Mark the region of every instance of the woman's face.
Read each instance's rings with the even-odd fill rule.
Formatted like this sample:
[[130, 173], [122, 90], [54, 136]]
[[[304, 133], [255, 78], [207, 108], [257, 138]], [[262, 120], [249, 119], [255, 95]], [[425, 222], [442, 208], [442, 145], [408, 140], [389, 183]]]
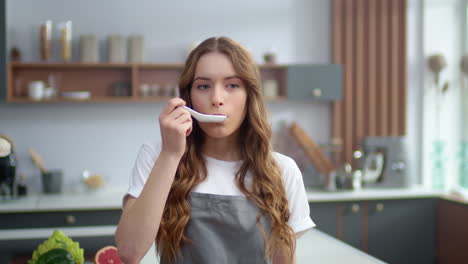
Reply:
[[246, 108], [247, 92], [243, 81], [237, 75], [230, 60], [226, 55], [216, 52], [213, 52], [202, 55], [197, 64], [193, 83], [191, 89], [191, 95], [192, 107], [197, 111], [207, 114], [217, 114], [226, 115], [227, 117], [222, 123], [209, 123], [197, 122], [202, 130], [206, 133], [208, 137], [217, 138], [221, 138], [229, 136], [238, 130], [244, 119], [246, 114]]

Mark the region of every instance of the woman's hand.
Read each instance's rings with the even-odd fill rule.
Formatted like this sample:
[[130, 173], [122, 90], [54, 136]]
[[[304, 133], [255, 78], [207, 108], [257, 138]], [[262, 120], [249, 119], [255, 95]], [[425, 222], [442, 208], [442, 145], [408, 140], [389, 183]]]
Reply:
[[174, 157], [180, 158], [183, 156], [186, 146], [186, 137], [192, 132], [192, 119], [188, 111], [179, 106], [186, 105], [185, 101], [177, 97], [170, 100], [164, 108], [159, 117], [159, 121], [162, 140], [162, 152]]

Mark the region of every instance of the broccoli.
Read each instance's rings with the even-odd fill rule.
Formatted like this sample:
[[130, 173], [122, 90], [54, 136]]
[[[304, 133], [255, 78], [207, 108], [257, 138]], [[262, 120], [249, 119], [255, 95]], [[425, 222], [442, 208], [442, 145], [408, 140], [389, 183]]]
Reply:
[[80, 247], [78, 242], [74, 242], [72, 239], [65, 235], [62, 231], [56, 230], [48, 239], [38, 246], [38, 248], [33, 252], [32, 259], [28, 261], [28, 264], [36, 264], [36, 263], [40, 256], [44, 254], [50, 250], [57, 248], [62, 248], [67, 250], [71, 255], [75, 264], [84, 264], [84, 250]]

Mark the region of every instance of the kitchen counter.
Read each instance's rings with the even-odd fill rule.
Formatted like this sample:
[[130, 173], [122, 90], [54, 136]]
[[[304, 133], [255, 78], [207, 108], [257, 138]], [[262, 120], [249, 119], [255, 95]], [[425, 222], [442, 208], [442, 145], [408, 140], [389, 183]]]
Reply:
[[[297, 242], [296, 256], [298, 264], [318, 263], [339, 264], [343, 263], [354, 264], [385, 263], [324, 233], [317, 229], [313, 228], [304, 234]], [[104, 227], [82, 228], [61, 228], [59, 229], [67, 235], [76, 238], [84, 236], [113, 236], [116, 226], [102, 226]], [[51, 230], [42, 230], [38, 230], [28, 231], [27, 234], [18, 230], [1, 231], [0, 241], [13, 239], [18, 240], [35, 238], [36, 239], [45, 239], [51, 234]], [[152, 264], [159, 263], [156, 256], [154, 244], [140, 263], [141, 264]]]
[[106, 188], [101, 190], [77, 192], [70, 192], [58, 194], [31, 194], [23, 198], [11, 200], [0, 200], [0, 213], [11, 212], [22, 212], [45, 211], [85, 210], [116, 209], [120, 209], [122, 205], [122, 199], [127, 189], [117, 188]]
[[[304, 234], [302, 237], [297, 240], [297, 246], [296, 250], [297, 264], [321, 263], [334, 264], [340, 264], [344, 263], [351, 264], [385, 263], [355, 248], [350, 246], [343, 242], [330, 236], [315, 228], [313, 228]], [[152, 264], [159, 263], [156, 256], [155, 251], [154, 244], [140, 263], [141, 264]]]
[[297, 240], [297, 247], [296, 251], [297, 261], [298, 264], [303, 263], [346, 263], [350, 264], [385, 263], [335, 238], [330, 236], [315, 228], [314, 227]]
[[453, 191], [432, 190], [430, 189], [419, 187], [414, 187], [412, 188], [377, 189], [346, 190], [329, 191], [322, 189], [307, 188], [307, 195], [309, 202], [330, 202], [345, 201], [368, 200], [385, 200], [398, 199], [421, 198], [438, 198], [461, 203], [468, 204], [468, 192], [463, 190]]
[[[122, 205], [122, 199], [127, 190], [125, 188], [110, 188], [94, 191], [89, 191], [74, 193], [50, 194], [32, 194], [24, 198], [14, 200], [0, 201], [0, 213], [9, 212], [53, 211], [78, 210], [120, 209]], [[393, 199], [422, 198], [438, 198], [468, 204], [468, 194], [465, 192], [451, 192], [430, 190], [422, 188], [380, 189], [345, 190], [339, 191], [328, 191], [321, 189], [317, 189], [307, 188], [307, 195], [309, 202], [324, 202], [343, 201], [366, 200]]]
[[330, 236], [315, 228], [313, 228], [297, 240], [297, 247], [296, 251], [297, 261], [298, 264], [319, 263], [337, 264], [339, 263], [356, 264], [379, 263], [385, 263], [337, 239]]
[[[71, 236], [85, 239], [89, 237], [99, 238], [106, 237], [112, 240], [122, 204], [122, 199], [126, 192], [125, 188], [114, 188], [108, 187], [103, 190], [56, 194], [31, 194], [27, 197], [16, 200], [0, 201], [0, 214], [10, 215], [24, 212], [55, 217], [61, 219], [69, 214], [75, 215], [79, 224], [69, 226], [59, 224], [60, 229]], [[314, 228], [298, 241], [297, 255], [299, 263], [310, 263], [313, 259], [313, 263], [383, 263], [356, 249], [324, 233], [318, 229]], [[443, 199], [468, 204], [468, 196], [464, 193], [453, 193], [429, 190], [421, 188], [395, 189], [367, 189], [351, 191], [338, 191], [332, 192], [321, 189], [315, 189], [307, 188], [307, 196], [310, 203], [342, 202], [351, 201], [423, 198], [430, 198]], [[45, 225], [28, 228], [12, 227], [0, 231], [0, 243], [9, 243], [13, 241], [23, 244], [30, 240], [39, 241], [48, 237], [58, 227]], [[89, 216], [104, 213], [109, 216], [108, 220], [100, 220], [99, 224], [81, 224], [83, 219], [89, 221], [88, 217], [83, 218], [82, 215]], [[44, 223], [51, 222], [44, 219]], [[10, 224], [16, 221], [12, 220]], [[95, 219], [103, 219], [99, 217]]]
[[421, 188], [405, 188], [383, 189], [372, 189], [350, 190], [327, 191], [327, 190], [316, 188], [317, 189], [309, 188], [307, 190], [307, 194], [309, 202], [323, 202], [342, 201], [365, 200], [392, 199], [421, 198], [430, 198], [439, 197], [445, 194], [445, 192], [439, 191], [430, 190]]

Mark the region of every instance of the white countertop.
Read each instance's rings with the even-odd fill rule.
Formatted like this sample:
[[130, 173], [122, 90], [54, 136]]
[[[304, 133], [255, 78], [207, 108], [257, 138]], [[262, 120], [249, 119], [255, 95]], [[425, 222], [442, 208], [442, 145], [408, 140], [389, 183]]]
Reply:
[[76, 210], [120, 209], [122, 205], [122, 199], [126, 192], [126, 189], [118, 188], [107, 188], [100, 190], [93, 191], [71, 192], [56, 194], [31, 194], [23, 198], [12, 200], [0, 200], [0, 212], [17, 212], [40, 211], [53, 211]]
[[[330, 236], [315, 228], [307, 232], [300, 238], [297, 241], [296, 255], [298, 264], [320, 263], [335, 264], [340, 264], [344, 263], [351, 264], [385, 263], [337, 239]], [[54, 229], [46, 228], [38, 228], [36, 229], [23, 230], [21, 229], [0, 231], [0, 241], [4, 240], [41, 239], [47, 239], [53, 233]], [[114, 236], [116, 226], [97, 226], [95, 227], [68, 227], [60, 228], [67, 236], [74, 237], [101, 236]], [[156, 256], [154, 244], [153, 245], [139, 264], [154, 264], [159, 262]]]
[[[118, 188], [108, 188], [103, 190], [74, 193], [66, 193], [49, 195], [41, 194], [32, 194], [22, 199], [6, 201], [0, 201], [0, 213], [17, 212], [28, 212], [71, 210], [93, 210], [120, 209], [126, 189]], [[297, 251], [297, 263], [384, 263], [314, 228], [298, 240]], [[410, 188], [406, 189], [368, 189], [349, 191], [336, 191], [332, 192], [319, 189], [307, 189], [308, 202], [332, 202], [360, 200], [399, 199], [420, 198], [439, 198], [468, 204], [468, 196], [466, 192], [457, 194], [441, 191], [437, 191], [420, 188]], [[53, 230], [48, 228], [40, 228], [32, 230], [5, 230], [0, 232], [3, 239], [30, 239], [32, 235], [37, 238], [47, 238]], [[113, 235], [116, 226], [61, 228], [66, 233], [76, 236], [82, 234], [86, 236], [101, 235]], [[155, 263], [150, 251], [147, 258], [151, 261], [141, 263]]]
[[[296, 263], [299, 264], [321, 263], [334, 264], [372, 264], [370, 263], [376, 264], [385, 263], [339, 240], [328, 235], [317, 229], [313, 228], [304, 234], [302, 237], [297, 240], [296, 257]], [[156, 256], [154, 244], [139, 264], [155, 264], [159, 262]]]
[[438, 197], [446, 193], [442, 191], [437, 191], [420, 188], [396, 188], [394, 189], [372, 189], [350, 190], [327, 191], [322, 189], [307, 189], [307, 195], [310, 202], [342, 201], [365, 200], [392, 199], [419, 198], [425, 198]]
[[461, 203], [468, 204], [468, 191], [459, 190], [455, 191], [449, 191], [435, 190], [419, 187], [414, 187], [412, 188], [377, 189], [344, 190], [330, 191], [322, 189], [307, 189], [307, 195], [309, 202], [332, 202], [345, 201], [368, 200], [379, 200], [400, 199], [423, 198], [439, 198]]
[[350, 264], [385, 263], [337, 239], [330, 236], [315, 228], [313, 228], [297, 240], [297, 247], [296, 252], [297, 260], [297, 264], [321, 263], [334, 264], [341, 264], [343, 263]]
[[[13, 200], [0, 200], [0, 212], [16, 212], [39, 211], [81, 210], [120, 209], [122, 205], [122, 199], [126, 192], [125, 188], [108, 188], [100, 190], [73, 193], [51, 194], [32, 194], [24, 198]], [[345, 191], [328, 191], [321, 189], [307, 189], [307, 194], [309, 202], [333, 202], [344, 201], [367, 200], [421, 198], [440, 198], [458, 202], [468, 204], [468, 194], [459, 192], [455, 193], [451, 192], [430, 190], [422, 188], [402, 188], [400, 189], [368, 189]]]

